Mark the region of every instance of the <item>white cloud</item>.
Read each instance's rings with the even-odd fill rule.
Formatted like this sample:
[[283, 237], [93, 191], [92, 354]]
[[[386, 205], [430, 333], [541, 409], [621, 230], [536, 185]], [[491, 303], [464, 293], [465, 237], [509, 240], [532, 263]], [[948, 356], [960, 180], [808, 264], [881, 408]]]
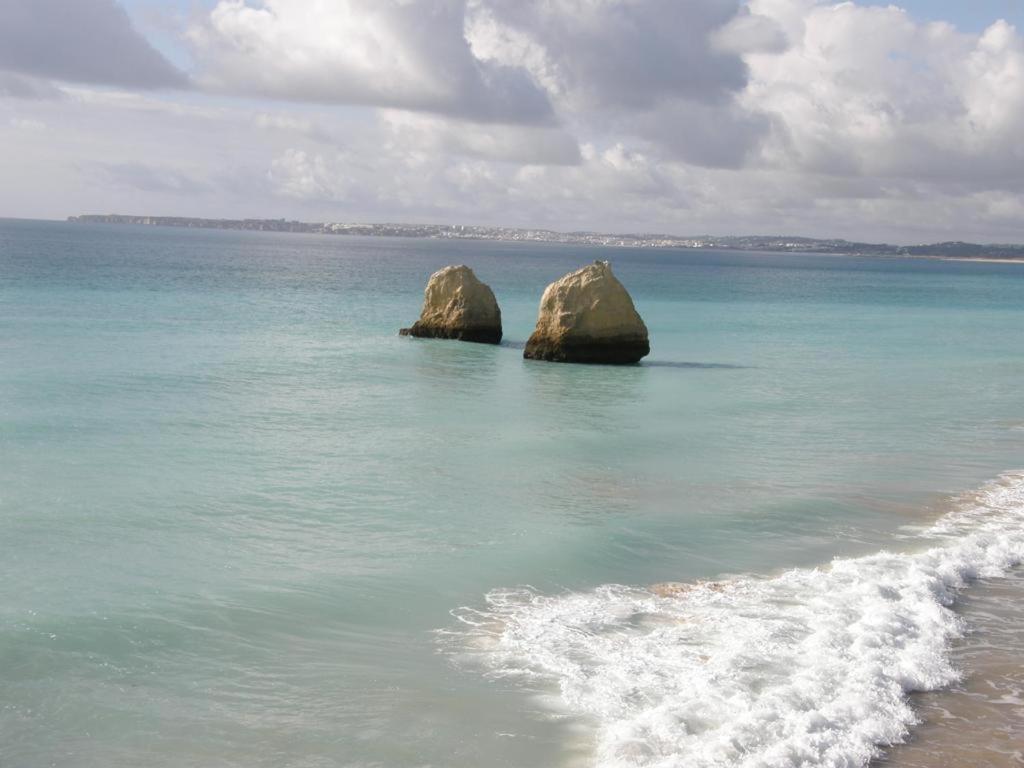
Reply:
[[286, 135], [302, 135], [314, 141], [325, 144], [337, 144], [343, 142], [341, 137], [316, 121], [307, 118], [276, 112], [259, 112], [253, 116], [253, 122], [259, 128], [266, 131], [279, 132]]
[[[511, 40], [524, 35], [545, 55], [538, 79], [556, 79], [558, 91], [568, 94], [581, 105], [593, 108], [649, 109], [666, 99], [684, 98], [704, 102], [723, 101], [746, 84], [745, 65], [738, 56], [715, 47], [712, 36], [739, 13], [738, 0], [645, 0], [474, 0], [470, 36], [479, 55], [497, 60], [512, 53]], [[515, 61], [505, 58], [502, 63], [538, 66], [536, 54], [526, 50], [527, 56]], [[509, 39], [502, 39], [494, 27], [508, 29]]]
[[[1024, 41], [1012, 27], [1000, 21], [979, 37], [960, 33], [945, 23], [919, 24], [898, 7], [861, 7], [851, 3], [808, 7], [798, 0], [790, 4], [803, 10], [801, 27], [789, 23], [793, 46], [779, 54], [748, 55], [752, 76], [741, 102], [749, 111], [769, 116], [777, 130], [761, 156], [770, 166], [807, 173], [909, 181], [967, 191], [1019, 185], [1024, 159], [1018, 137], [1024, 133]], [[783, 22], [790, 18], [781, 0], [757, 3], [774, 8]]]
[[380, 118], [387, 130], [386, 137], [387, 146], [399, 151], [403, 150], [429, 153], [436, 156], [458, 156], [502, 162], [551, 165], [572, 165], [580, 162], [580, 151], [576, 138], [557, 126], [486, 125], [394, 110], [383, 111]]
[[340, 201], [347, 197], [348, 187], [343, 169], [345, 157], [339, 154], [330, 165], [324, 155], [311, 153], [300, 149], [289, 148], [271, 163], [268, 177], [279, 194], [303, 200], [328, 201]]
[[712, 46], [718, 50], [742, 55], [755, 52], [776, 53], [780, 52], [788, 48], [789, 40], [781, 24], [767, 16], [754, 13], [749, 6], [744, 6], [737, 15], [713, 32], [711, 39]]
[[766, 121], [741, 109], [735, 99], [747, 84], [748, 72], [741, 54], [751, 49], [778, 49], [783, 36], [770, 20], [749, 13], [735, 0], [645, 0], [472, 0], [467, 32], [475, 53], [484, 59], [526, 69], [548, 91], [562, 120], [584, 135], [602, 131], [606, 140], [639, 141], [668, 158], [701, 165], [730, 167], [740, 165], [757, 146], [767, 127]]
[[25, 131], [44, 131], [47, 127], [46, 123], [35, 119], [14, 117], [9, 120], [10, 126], [18, 130]]
[[578, 165], [515, 164], [468, 157], [461, 159], [390, 143], [376, 152], [371, 163], [364, 160], [366, 152], [317, 153], [290, 148], [272, 162], [269, 174], [279, 194], [311, 202], [340, 204], [332, 218], [392, 219], [399, 217], [414, 220], [594, 228], [595, 211], [605, 217], [603, 226], [623, 227], [629, 221], [652, 223], [669, 210], [679, 211], [682, 195], [671, 172], [665, 171], [656, 160], [618, 144], [601, 148], [589, 144], [582, 147]]
[[[634, 138], [657, 145], [673, 158], [714, 166], [737, 166], [753, 151], [767, 127], [763, 120], [740, 109], [734, 99], [747, 82], [747, 68], [740, 54], [749, 49], [777, 46], [782, 33], [767, 20], [742, 10], [737, 0], [514, 0], [262, 0], [251, 6], [239, 0], [222, 0], [191, 34], [204, 72], [199, 79], [205, 87], [285, 99], [374, 106], [437, 115], [447, 121], [410, 121], [403, 132], [414, 141], [432, 140], [436, 149], [475, 157], [528, 162], [579, 162], [570, 132], [593, 138], [596, 123], [608, 132], [607, 140]], [[540, 124], [534, 132], [506, 129], [509, 124]], [[563, 130], [551, 126], [555, 114]]]
[[255, 7], [238, 0], [221, 0], [204, 23], [190, 32], [202, 70], [200, 81], [209, 88], [288, 100], [391, 107], [468, 117], [476, 120], [531, 123], [549, 121], [552, 112], [548, 100], [523, 70], [477, 60], [464, 36], [464, 0], [263, 0]]

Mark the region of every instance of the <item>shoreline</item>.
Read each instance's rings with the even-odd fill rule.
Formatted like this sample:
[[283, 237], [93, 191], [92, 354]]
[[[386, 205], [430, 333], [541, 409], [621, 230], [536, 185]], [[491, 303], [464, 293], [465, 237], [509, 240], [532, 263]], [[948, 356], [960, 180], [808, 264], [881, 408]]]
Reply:
[[884, 755], [872, 761], [870, 768], [1018, 768], [1024, 764], [1024, 747], [1019, 736], [1024, 732], [1024, 669], [1020, 662], [1024, 649], [1024, 568], [1018, 567], [1000, 579], [980, 579], [962, 594], [953, 610], [965, 624], [965, 635], [952, 644], [950, 656], [963, 678], [944, 690], [912, 693], [910, 699], [919, 719], [904, 743], [887, 748]]
[[[952, 241], [906, 245], [852, 241], [841, 238], [823, 238], [788, 235], [685, 235], [644, 232], [609, 233], [586, 230], [564, 231], [545, 228], [466, 224], [414, 224], [398, 222], [359, 223], [355, 222], [306, 222], [282, 219], [217, 219], [192, 217], [110, 214], [68, 216], [66, 222], [76, 224], [125, 225], [346, 236], [383, 237], [452, 241], [456, 240], [584, 246], [788, 254], [827, 255], [872, 258], [926, 258], [961, 261], [1024, 262], [1024, 245]], [[992, 254], [975, 256], [965, 255], [969, 253]]]
[[897, 256], [893, 258], [901, 258], [931, 260], [941, 261], [964, 262], [998, 263], [999, 264], [1024, 264], [1024, 259], [999, 258], [991, 257], [962, 257], [940, 256], [924, 256], [907, 255], [903, 256]]
[[[1020, 661], [1024, 654], [1024, 565], [1017, 565], [998, 577], [978, 576], [959, 590], [951, 610], [962, 624], [962, 634], [950, 643], [948, 657], [961, 678], [948, 686], [934, 690], [909, 692], [908, 699], [918, 719], [902, 742], [886, 747], [866, 768], [1020, 768], [1024, 763], [1024, 746], [1018, 743], [1024, 730], [1024, 668]], [[931, 510], [931, 526], [940, 525], [945, 518], [965, 506], [983, 502], [983, 488], [949, 497]]]
[[[659, 584], [644, 588], [607, 584], [589, 591], [547, 595], [527, 587], [493, 590], [483, 608], [465, 607], [451, 613], [461, 624], [462, 649], [492, 674], [526, 674], [555, 690], [566, 713], [592, 726], [598, 762], [611, 762], [636, 754], [668, 755], [697, 763], [724, 748], [732, 760], [764, 759], [794, 750], [806, 764], [830, 764], [837, 755], [853, 766], [1010, 768], [1021, 763], [1005, 734], [1019, 732], [1024, 721], [1024, 676], [1017, 661], [1024, 650], [1024, 599], [1011, 602], [1021, 610], [1008, 623], [999, 599], [986, 601], [986, 589], [1023, 588], [1020, 521], [1024, 508], [1024, 473], [1009, 471], [976, 490], [950, 498], [951, 511], [905, 540], [913, 545], [856, 557], [834, 559], [828, 567], [796, 568], [770, 577], [739, 576], [722, 580]], [[948, 730], [949, 713], [960, 708], [963, 732]], [[986, 764], [975, 759], [981, 751], [992, 757]], [[820, 722], [804, 717], [810, 711], [820, 712]], [[979, 695], [991, 689], [997, 692], [979, 703]]]

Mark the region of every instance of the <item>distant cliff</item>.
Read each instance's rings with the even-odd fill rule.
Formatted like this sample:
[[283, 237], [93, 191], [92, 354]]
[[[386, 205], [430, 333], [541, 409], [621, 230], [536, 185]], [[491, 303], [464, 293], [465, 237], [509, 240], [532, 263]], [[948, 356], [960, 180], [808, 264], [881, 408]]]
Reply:
[[984, 245], [960, 242], [948, 242], [926, 245], [902, 246], [853, 242], [840, 239], [822, 239], [780, 236], [706, 236], [686, 237], [663, 234], [606, 234], [583, 231], [559, 232], [553, 230], [459, 225], [399, 224], [308, 223], [281, 219], [213, 219], [182, 217], [137, 216], [112, 214], [71, 216], [69, 222], [97, 224], [118, 224], [300, 233], [421, 238], [512, 241], [651, 248], [681, 248], [808, 253], [889, 257], [907, 256], [936, 258], [1024, 260], [1024, 245]]
[[210, 219], [183, 217], [135, 216], [111, 214], [109, 215], [86, 215], [69, 217], [67, 221], [83, 223], [120, 224], [213, 229], [294, 232], [323, 232], [323, 224], [309, 224], [297, 221], [252, 219], [233, 220], [229, 219]]

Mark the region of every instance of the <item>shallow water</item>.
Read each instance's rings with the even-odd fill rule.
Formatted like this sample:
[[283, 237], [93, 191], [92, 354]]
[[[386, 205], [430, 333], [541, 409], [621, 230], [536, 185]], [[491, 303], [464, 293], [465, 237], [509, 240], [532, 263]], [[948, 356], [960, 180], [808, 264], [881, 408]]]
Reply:
[[[150, 766], [592, 766], [608, 729], [550, 676], [506, 676], [497, 660], [462, 660], [479, 649], [458, 618], [489, 609], [486, 595], [523, 594], [608, 608], [620, 594], [658, 583], [745, 578], [758, 585], [832, 560], [927, 549], [920, 532], [959, 503], [956, 497], [1024, 466], [1024, 270], [1019, 265], [364, 239], [6, 221], [0, 232], [0, 765]], [[650, 326], [653, 352], [644, 365], [628, 368], [560, 366], [520, 359], [544, 284], [593, 258], [609, 258]], [[507, 342], [499, 347], [402, 339], [395, 331], [415, 319], [428, 273], [453, 261], [469, 263], [502, 304]], [[863, 699], [886, 739], [907, 725], [898, 690], [882, 710]], [[651, 663], [628, 701], [657, 698], [666, 671]], [[967, 663], [943, 650], [955, 632], [935, 645], [937, 665]], [[647, 626], [630, 626], [623, 643], [650, 643]], [[649, 737], [627, 754], [636, 762], [657, 751]], [[854, 764], [866, 753], [861, 740], [842, 753]], [[748, 626], [725, 610], [722, 627]]]

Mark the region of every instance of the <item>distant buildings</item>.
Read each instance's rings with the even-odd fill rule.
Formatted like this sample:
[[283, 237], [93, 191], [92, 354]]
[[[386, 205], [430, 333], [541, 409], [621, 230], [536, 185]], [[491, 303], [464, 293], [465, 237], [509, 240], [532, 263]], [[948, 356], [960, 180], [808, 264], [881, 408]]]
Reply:
[[1024, 260], [1024, 245], [980, 245], [958, 242], [913, 246], [903, 246], [850, 242], [846, 240], [772, 236], [716, 236], [684, 237], [661, 234], [606, 234], [583, 231], [561, 232], [550, 230], [483, 226], [383, 223], [307, 223], [282, 219], [214, 219], [179, 217], [134, 216], [113, 214], [73, 216], [67, 219], [72, 222], [301, 233], [379, 237], [507, 241], [645, 248], [676, 248], [882, 256], [911, 256], [945, 258], [968, 258]]

